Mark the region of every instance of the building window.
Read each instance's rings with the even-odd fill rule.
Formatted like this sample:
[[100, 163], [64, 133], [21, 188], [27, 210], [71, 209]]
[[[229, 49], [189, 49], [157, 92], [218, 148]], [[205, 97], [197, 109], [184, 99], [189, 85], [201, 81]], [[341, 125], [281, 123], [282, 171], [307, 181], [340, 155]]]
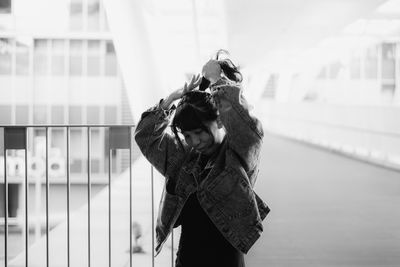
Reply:
[[[19, 189], [20, 185], [18, 184], [8, 184], [8, 212], [7, 216], [10, 218], [16, 218], [18, 214], [19, 200], [20, 199], [19, 194], [20, 190]], [[1, 207], [4, 207], [4, 202], [5, 188], [4, 184], [0, 184], [1, 199], [0, 202]], [[4, 218], [5, 213], [4, 209], [1, 209], [0, 214], [0, 218]]]
[[82, 124], [82, 110], [81, 106], [70, 106], [69, 109], [69, 124]]
[[48, 41], [44, 39], [38, 39], [34, 41], [34, 73], [37, 75], [44, 75], [48, 73], [49, 65], [48, 45]]
[[96, 76], [100, 75], [100, 41], [93, 41], [89, 40], [88, 43], [87, 63], [87, 75], [90, 76]]
[[384, 43], [383, 45], [382, 43], [382, 79], [387, 80], [394, 80], [395, 78], [395, 44], [388, 43]]
[[[3, 138], [0, 138], [0, 156], [4, 156], [4, 137], [3, 139], [4, 135], [4, 128], [0, 127], [0, 136]], [[4, 160], [3, 162], [4, 158], [2, 161], [2, 158], [0, 158], [0, 164], [3, 164], [4, 167]]]
[[70, 43], [70, 59], [69, 74], [72, 76], [82, 76], [83, 72], [83, 66], [82, 68], [83, 62], [83, 42], [79, 40], [72, 40]]
[[0, 38], [0, 75], [11, 75], [12, 67], [12, 40], [10, 39], [4, 38]]
[[58, 106], [52, 106], [51, 109], [51, 120], [52, 124], [64, 124], [64, 107], [62, 106], [56, 105]]
[[91, 171], [94, 173], [98, 173], [101, 171], [100, 168], [100, 161], [102, 157], [103, 151], [102, 141], [99, 128], [93, 128], [91, 131], [91, 157], [92, 155], [91, 162]]
[[51, 149], [54, 151], [58, 151], [61, 155], [64, 151], [64, 149], [66, 145], [66, 134], [63, 128], [52, 128], [51, 131]]
[[88, 0], [87, 15], [87, 24], [88, 22], [87, 29], [90, 31], [98, 31], [100, 28], [100, 4], [99, 0]]
[[104, 110], [104, 123], [107, 124], [116, 124], [117, 122], [117, 107], [115, 106], [106, 106]]
[[360, 79], [361, 75], [361, 60], [359, 55], [353, 55], [350, 60], [350, 78], [353, 79]]
[[11, 106], [7, 105], [0, 105], [0, 124], [11, 124]]
[[88, 106], [87, 109], [87, 123], [90, 124], [100, 124], [100, 108], [97, 106]]
[[16, 108], [16, 124], [29, 124], [29, 107], [26, 105], [17, 105]]
[[52, 40], [52, 53], [51, 51], [52, 59], [52, 75], [64, 75], [65, 73], [65, 44], [64, 40]]
[[79, 173], [83, 171], [83, 166], [82, 168], [83, 160], [81, 160], [85, 157], [83, 149], [84, 145], [82, 134], [82, 129], [78, 128], [79, 129], [71, 129], [70, 136], [70, 142], [71, 164], [70, 168], [72, 173]]
[[34, 106], [34, 111], [33, 116], [34, 124], [46, 124], [47, 122], [47, 117], [46, 106], [44, 105], [36, 105], [38, 106]]
[[25, 43], [24, 43], [17, 41], [16, 44], [16, 75], [28, 75], [29, 73], [29, 65], [30, 67], [29, 60], [29, 46]]
[[378, 61], [378, 51], [377, 46], [373, 46], [373, 47], [368, 48], [366, 52], [365, 63], [365, 75], [366, 79], [377, 79]]
[[11, 0], [0, 0], [0, 14], [7, 14], [11, 13]]
[[116, 55], [114, 47], [113, 42], [108, 42], [106, 43], [105, 54], [105, 75], [108, 76], [113, 76], [117, 75], [117, 62]]
[[318, 74], [317, 73], [317, 78], [318, 80], [322, 80], [327, 79], [327, 68], [328, 67], [325, 66], [321, 67]]
[[342, 68], [342, 64], [338, 61], [335, 61], [329, 65], [329, 78], [332, 79], [337, 79], [340, 72]]
[[73, 30], [82, 30], [83, 26], [83, 7], [82, 0], [71, 0], [70, 5], [70, 29]]

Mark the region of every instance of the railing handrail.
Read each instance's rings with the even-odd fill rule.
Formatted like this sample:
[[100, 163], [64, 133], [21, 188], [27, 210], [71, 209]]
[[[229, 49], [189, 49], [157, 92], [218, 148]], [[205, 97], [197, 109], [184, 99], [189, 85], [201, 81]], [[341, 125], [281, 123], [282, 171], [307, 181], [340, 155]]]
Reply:
[[[67, 266], [70, 266], [70, 187], [70, 142], [71, 128], [87, 128], [87, 158], [88, 156], [87, 168], [88, 218], [88, 265], [91, 266], [91, 234], [91, 190], [90, 188], [92, 183], [91, 178], [91, 130], [98, 127], [105, 128], [110, 128], [110, 134], [108, 138], [109, 146], [109, 155], [108, 159], [109, 163], [108, 174], [108, 216], [109, 220], [108, 224], [109, 240], [109, 266], [112, 266], [111, 257], [111, 193], [112, 159], [111, 150], [126, 149], [129, 151], [129, 179], [130, 183], [129, 190], [130, 208], [129, 213], [129, 225], [132, 226], [132, 163], [133, 133], [134, 124], [38, 124], [30, 125], [0, 125], [0, 128], [4, 128], [4, 183], [6, 193], [4, 197], [5, 213], [4, 219], [5, 239], [5, 267], [8, 267], [8, 258], [7, 251], [8, 241], [7, 237], [8, 233], [8, 193], [7, 187], [8, 183], [7, 174], [7, 150], [25, 150], [25, 164], [27, 164], [28, 136], [28, 128], [45, 128], [46, 132], [45, 136], [46, 140], [46, 153], [45, 157], [46, 161], [46, 191], [46, 212], [46, 266], [49, 266], [49, 197], [49, 165], [48, 161], [49, 157], [49, 128], [64, 128], [66, 131], [67, 175]], [[24, 197], [25, 201], [25, 266], [29, 265], [28, 259], [29, 219], [27, 206], [28, 194], [28, 169], [25, 165]], [[130, 260], [129, 265], [132, 266], [132, 228], [130, 231]], [[154, 194], [152, 191], [152, 223], [154, 231]], [[153, 191], [153, 168], [151, 168], [152, 189]], [[154, 232], [153, 233], [152, 240], [154, 254]], [[17, 137], [17, 141], [12, 138], [8, 139], [11, 136]], [[154, 266], [154, 256], [151, 264]], [[173, 254], [171, 264], [173, 265]]]
[[0, 128], [67, 128], [65, 127], [73, 128], [77, 127], [78, 128], [89, 127], [93, 128], [100, 127], [98, 128], [117, 127], [134, 127], [137, 125], [133, 124], [39, 124], [31, 125], [33, 124], [21, 125], [23, 124], [19, 125], [0, 124]]

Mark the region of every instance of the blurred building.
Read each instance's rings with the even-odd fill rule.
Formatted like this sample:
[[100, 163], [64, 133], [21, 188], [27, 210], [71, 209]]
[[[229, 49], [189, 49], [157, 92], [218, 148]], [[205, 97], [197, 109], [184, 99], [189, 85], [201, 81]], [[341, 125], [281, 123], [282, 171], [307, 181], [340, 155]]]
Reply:
[[[13, 125], [103, 125], [132, 124], [133, 120], [120, 72], [113, 41], [109, 31], [102, 0], [40, 0], [36, 1], [22, 0], [16, 1], [0, 0], [0, 126]], [[51, 191], [50, 198], [51, 224], [65, 217], [66, 205], [66, 130], [62, 128], [49, 128], [50, 177]], [[45, 128], [29, 129], [28, 140], [28, 174], [30, 179], [29, 202], [32, 217], [37, 217], [36, 222], [44, 219], [44, 194], [45, 190], [44, 169]], [[86, 191], [87, 175], [87, 135], [86, 128], [72, 128], [71, 133], [70, 149], [71, 193], [71, 208], [77, 208], [87, 201]], [[7, 156], [9, 191], [9, 209], [10, 225], [21, 223], [23, 199], [24, 160], [22, 151], [9, 151]], [[91, 128], [91, 157], [92, 189], [94, 194], [108, 183], [108, 130], [104, 128]], [[118, 173], [126, 168], [129, 163], [128, 155], [121, 152], [113, 152], [113, 172]], [[0, 143], [0, 183], [3, 183], [4, 169], [3, 139]], [[0, 206], [3, 207], [4, 198], [0, 196]], [[4, 211], [0, 208], [0, 217], [4, 217]], [[4, 184], [0, 184], [0, 190], [4, 191]], [[35, 224], [35, 218], [30, 223]]]
[[[259, 110], [265, 119], [265, 127], [280, 134], [365, 160], [377, 164], [400, 170], [400, 127], [398, 121], [400, 117], [400, 42], [398, 37], [400, 32], [400, 24], [398, 19], [394, 19], [400, 12], [400, 1], [388, 1], [380, 6], [371, 14], [369, 19], [360, 19], [348, 25], [339, 35], [322, 40], [319, 44], [295, 58], [290, 58], [274, 69], [267, 70], [258, 85], [262, 90], [263, 109]], [[381, 12], [387, 3], [396, 4], [389, 15]]]

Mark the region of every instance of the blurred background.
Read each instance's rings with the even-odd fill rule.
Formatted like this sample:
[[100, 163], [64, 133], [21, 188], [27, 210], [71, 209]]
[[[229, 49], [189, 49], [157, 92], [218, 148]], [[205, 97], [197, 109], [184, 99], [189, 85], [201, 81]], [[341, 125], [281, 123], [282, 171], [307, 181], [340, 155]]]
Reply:
[[[248, 0], [118, 0], [0, 0], [0, 186], [1, 192], [0, 205], [4, 207], [4, 158], [7, 153], [8, 197], [8, 214], [10, 229], [9, 257], [17, 260], [23, 251], [24, 189], [22, 178], [27, 167], [29, 174], [30, 243], [33, 247], [43, 235], [45, 195], [44, 168], [46, 133], [45, 128], [37, 127], [28, 130], [29, 163], [26, 168], [22, 151], [4, 151], [3, 127], [14, 125], [135, 125], [143, 111], [180, 86], [194, 74], [199, 73], [203, 64], [221, 48], [227, 50], [244, 75], [244, 93], [253, 106], [253, 111], [262, 121], [268, 136], [262, 163], [261, 180], [257, 186], [266, 202], [284, 206], [281, 198], [297, 198], [287, 191], [273, 191], [278, 181], [284, 181], [286, 188], [291, 188], [291, 177], [298, 173], [279, 173], [307, 158], [311, 150], [329, 153], [328, 158], [321, 154], [309, 166], [296, 165], [301, 171], [320, 169], [322, 175], [329, 175], [333, 154], [347, 160], [344, 167], [339, 164], [331, 173], [342, 168], [346, 171], [348, 160], [354, 160], [351, 173], [365, 173], [366, 179], [357, 182], [371, 181], [370, 188], [381, 186], [393, 189], [389, 195], [381, 192], [382, 207], [396, 207], [400, 202], [400, 86], [400, 0]], [[103, 193], [108, 184], [109, 158], [114, 162], [111, 172], [115, 178], [125, 177], [129, 166], [129, 150], [115, 150], [109, 154], [109, 129], [105, 127], [91, 128], [91, 166], [93, 198]], [[65, 221], [66, 130], [62, 128], [49, 128], [50, 153], [51, 215], [50, 225], [54, 229]], [[87, 129], [78, 127], [71, 130], [71, 145], [70, 165], [72, 187], [71, 208], [77, 211], [86, 205]], [[332, 262], [323, 258], [313, 262], [307, 252], [295, 253], [301, 245], [286, 236], [287, 243], [279, 243], [281, 247], [269, 258], [259, 251], [274, 248], [274, 242], [261, 244], [254, 252], [252, 266], [262, 266], [267, 262], [273, 266], [298, 266], [301, 261], [307, 266], [334, 266]], [[399, 227], [391, 224], [390, 233], [376, 236], [392, 254], [371, 255], [371, 266], [396, 266], [400, 263]], [[338, 266], [366, 266], [366, 262], [354, 260], [364, 257], [362, 248], [352, 261], [341, 262]], [[400, 222], [400, 212], [388, 209], [383, 221]], [[270, 158], [270, 155], [292, 153], [299, 158]], [[1, 263], [5, 250], [3, 230], [0, 247]], [[133, 161], [140, 161], [140, 153], [134, 148]], [[4, 210], [0, 208], [0, 226], [4, 224]], [[285, 220], [277, 213], [274, 225]], [[278, 254], [290, 248], [294, 250], [292, 254]], [[384, 227], [379, 220], [373, 229]], [[299, 144], [304, 150], [292, 151]], [[353, 211], [366, 207], [360, 203]], [[374, 193], [361, 191], [363, 197]], [[327, 253], [333, 258], [343, 254]], [[389, 258], [385, 265], [378, 259]], [[347, 234], [354, 234], [355, 225]], [[141, 225], [151, 222], [145, 219]], [[298, 196], [302, 201], [308, 197]], [[319, 245], [312, 243], [314, 249]]]

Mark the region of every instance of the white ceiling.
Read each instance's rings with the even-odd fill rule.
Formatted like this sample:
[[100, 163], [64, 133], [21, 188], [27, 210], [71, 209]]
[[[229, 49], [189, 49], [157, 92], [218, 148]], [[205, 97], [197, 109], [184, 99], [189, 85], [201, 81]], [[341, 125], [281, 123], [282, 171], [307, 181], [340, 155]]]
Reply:
[[283, 53], [292, 54], [297, 54], [314, 46], [325, 38], [340, 34], [344, 27], [362, 18], [369, 17], [377, 7], [387, 0], [249, 0], [245, 1], [239, 0], [225, 0], [226, 8], [229, 50], [245, 64], [262, 63]]

